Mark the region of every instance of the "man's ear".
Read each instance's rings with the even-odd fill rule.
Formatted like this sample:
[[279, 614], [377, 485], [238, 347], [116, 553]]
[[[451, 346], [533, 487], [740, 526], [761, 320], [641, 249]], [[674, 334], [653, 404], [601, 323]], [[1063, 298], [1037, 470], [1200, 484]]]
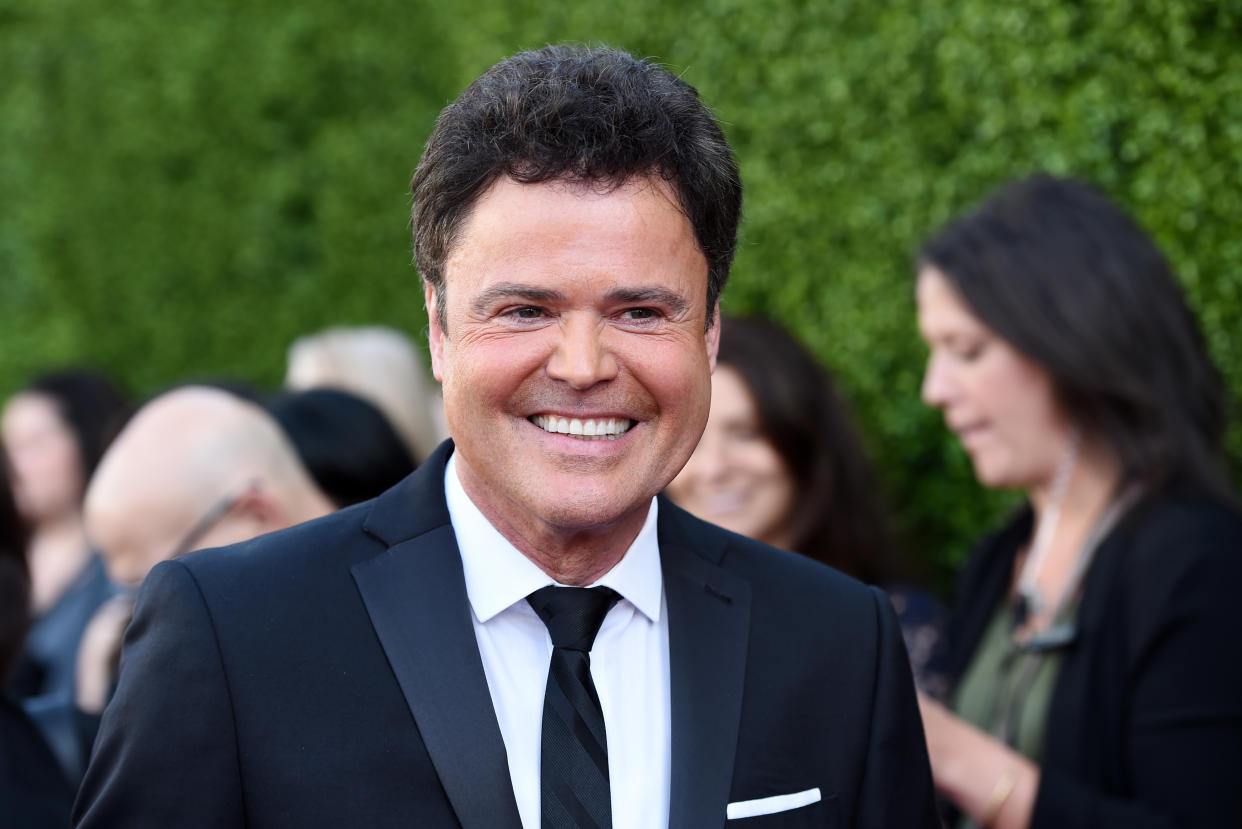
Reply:
[[429, 345], [433, 375], [437, 381], [443, 383], [444, 379], [443, 363], [444, 332], [440, 322], [437, 305], [438, 299], [435, 288], [429, 283], [425, 283], [425, 306], [428, 317]]
[[284, 504], [266, 487], [257, 484], [247, 488], [236, 500], [230, 512], [233, 516], [241, 518], [260, 528], [259, 533], [286, 528], [292, 523], [289, 513]]
[[719, 301], [717, 301], [713, 309], [711, 323], [705, 333], [705, 343], [711, 373], [715, 371], [720, 339], [722, 322]]

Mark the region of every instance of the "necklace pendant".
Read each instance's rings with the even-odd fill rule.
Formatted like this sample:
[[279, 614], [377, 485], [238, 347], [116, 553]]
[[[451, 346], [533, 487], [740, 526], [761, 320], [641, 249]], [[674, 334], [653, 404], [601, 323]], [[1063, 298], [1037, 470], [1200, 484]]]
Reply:
[[1019, 588], [1019, 592], [1024, 609], [1024, 613], [1028, 618], [1041, 612], [1044, 608], [1045, 603], [1042, 591], [1033, 585], [1025, 585]]
[[1024, 585], [1019, 587], [1012, 606], [1013, 610], [1013, 627], [1015, 631], [1025, 628], [1033, 616], [1041, 610], [1044, 602], [1042, 594], [1038, 589], [1030, 585]]
[[1029, 614], [1026, 599], [1020, 595], [1014, 599], [1012, 606], [1012, 629], [1016, 631], [1024, 627], [1029, 617]]

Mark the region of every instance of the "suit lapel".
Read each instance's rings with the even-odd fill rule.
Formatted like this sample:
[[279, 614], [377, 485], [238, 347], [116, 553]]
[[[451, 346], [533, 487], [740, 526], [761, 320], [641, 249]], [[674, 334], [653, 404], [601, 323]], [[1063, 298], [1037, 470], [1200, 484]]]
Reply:
[[353, 575], [373, 625], [445, 791], [464, 829], [521, 828], [504, 748], [472, 626], [461, 561], [444, 500], [443, 473], [452, 446], [446, 442], [412, 477], [376, 501], [365, 529], [390, 545], [385, 553], [354, 566]]
[[[447, 441], [413, 476], [376, 500], [365, 529], [390, 546], [385, 553], [354, 566], [353, 574], [366, 608], [448, 797], [464, 829], [521, 829], [503, 744], [474, 635], [461, 563], [444, 498], [442, 474], [453, 445]], [[705, 549], [703, 534], [695, 532], [688, 515], [661, 498], [659, 537], [669, 619], [672, 727], [671, 827], [722, 824], [731, 787], [740, 721], [750, 620], [749, 583], [719, 567], [724, 541], [713, 531], [714, 546]]]
[[740, 722], [750, 619], [750, 584], [717, 566], [724, 545], [703, 551], [701, 538], [693, 542], [686, 526], [687, 516], [663, 498], [660, 505], [660, 545], [669, 619], [672, 731], [672, 772], [669, 826], [673, 827], [723, 824], [731, 786]]

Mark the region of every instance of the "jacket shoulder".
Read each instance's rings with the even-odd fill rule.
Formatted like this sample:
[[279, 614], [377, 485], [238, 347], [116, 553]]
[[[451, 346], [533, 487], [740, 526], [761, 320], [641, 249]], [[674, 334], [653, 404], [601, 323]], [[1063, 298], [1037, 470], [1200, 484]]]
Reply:
[[826, 580], [832, 583], [860, 585], [855, 579], [810, 557], [771, 546], [695, 517], [666, 498], [660, 498], [660, 542], [688, 547], [709, 561], [729, 569], [736, 569], [759, 575], [767, 574], [774, 578], [808, 578], [813, 581]]
[[1164, 493], [1145, 500], [1136, 505], [1115, 532], [1107, 552], [1102, 548], [1099, 554], [1112, 559], [1104, 569], [1114, 574], [1128, 598], [1128, 606], [1141, 617], [1158, 608], [1172, 609], [1191, 601], [1200, 607], [1212, 604], [1232, 605], [1236, 598], [1237, 585], [1242, 582], [1242, 514], [1232, 507], [1209, 499]]
[[199, 550], [185, 556], [179, 560], [199, 584], [228, 583], [236, 584], [250, 578], [258, 578], [279, 573], [309, 573], [321, 568], [346, 570], [359, 560], [381, 552], [387, 545], [365, 532], [364, 524], [368, 513], [366, 502], [312, 520], [228, 546]]
[[756, 611], [762, 615], [768, 607], [777, 615], [791, 618], [805, 615], [809, 622], [817, 616], [816, 625], [845, 623], [858, 624], [862, 619], [875, 620], [876, 589], [868, 587], [854, 578], [810, 557], [773, 547], [696, 518], [663, 498], [660, 505], [660, 539], [662, 554], [674, 553], [678, 549], [687, 549], [725, 571], [744, 580], [749, 586]]

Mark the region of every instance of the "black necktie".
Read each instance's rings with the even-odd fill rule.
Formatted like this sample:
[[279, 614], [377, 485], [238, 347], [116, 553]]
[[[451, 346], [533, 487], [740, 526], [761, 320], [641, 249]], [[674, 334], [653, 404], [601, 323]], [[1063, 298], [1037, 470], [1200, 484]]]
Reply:
[[606, 734], [601, 706], [590, 673], [590, 651], [601, 624], [608, 611], [621, 597], [607, 587], [589, 588], [548, 586], [534, 592], [526, 599], [548, 628], [554, 646], [548, 674], [542, 721], [541, 806], [542, 829], [612, 828]]

